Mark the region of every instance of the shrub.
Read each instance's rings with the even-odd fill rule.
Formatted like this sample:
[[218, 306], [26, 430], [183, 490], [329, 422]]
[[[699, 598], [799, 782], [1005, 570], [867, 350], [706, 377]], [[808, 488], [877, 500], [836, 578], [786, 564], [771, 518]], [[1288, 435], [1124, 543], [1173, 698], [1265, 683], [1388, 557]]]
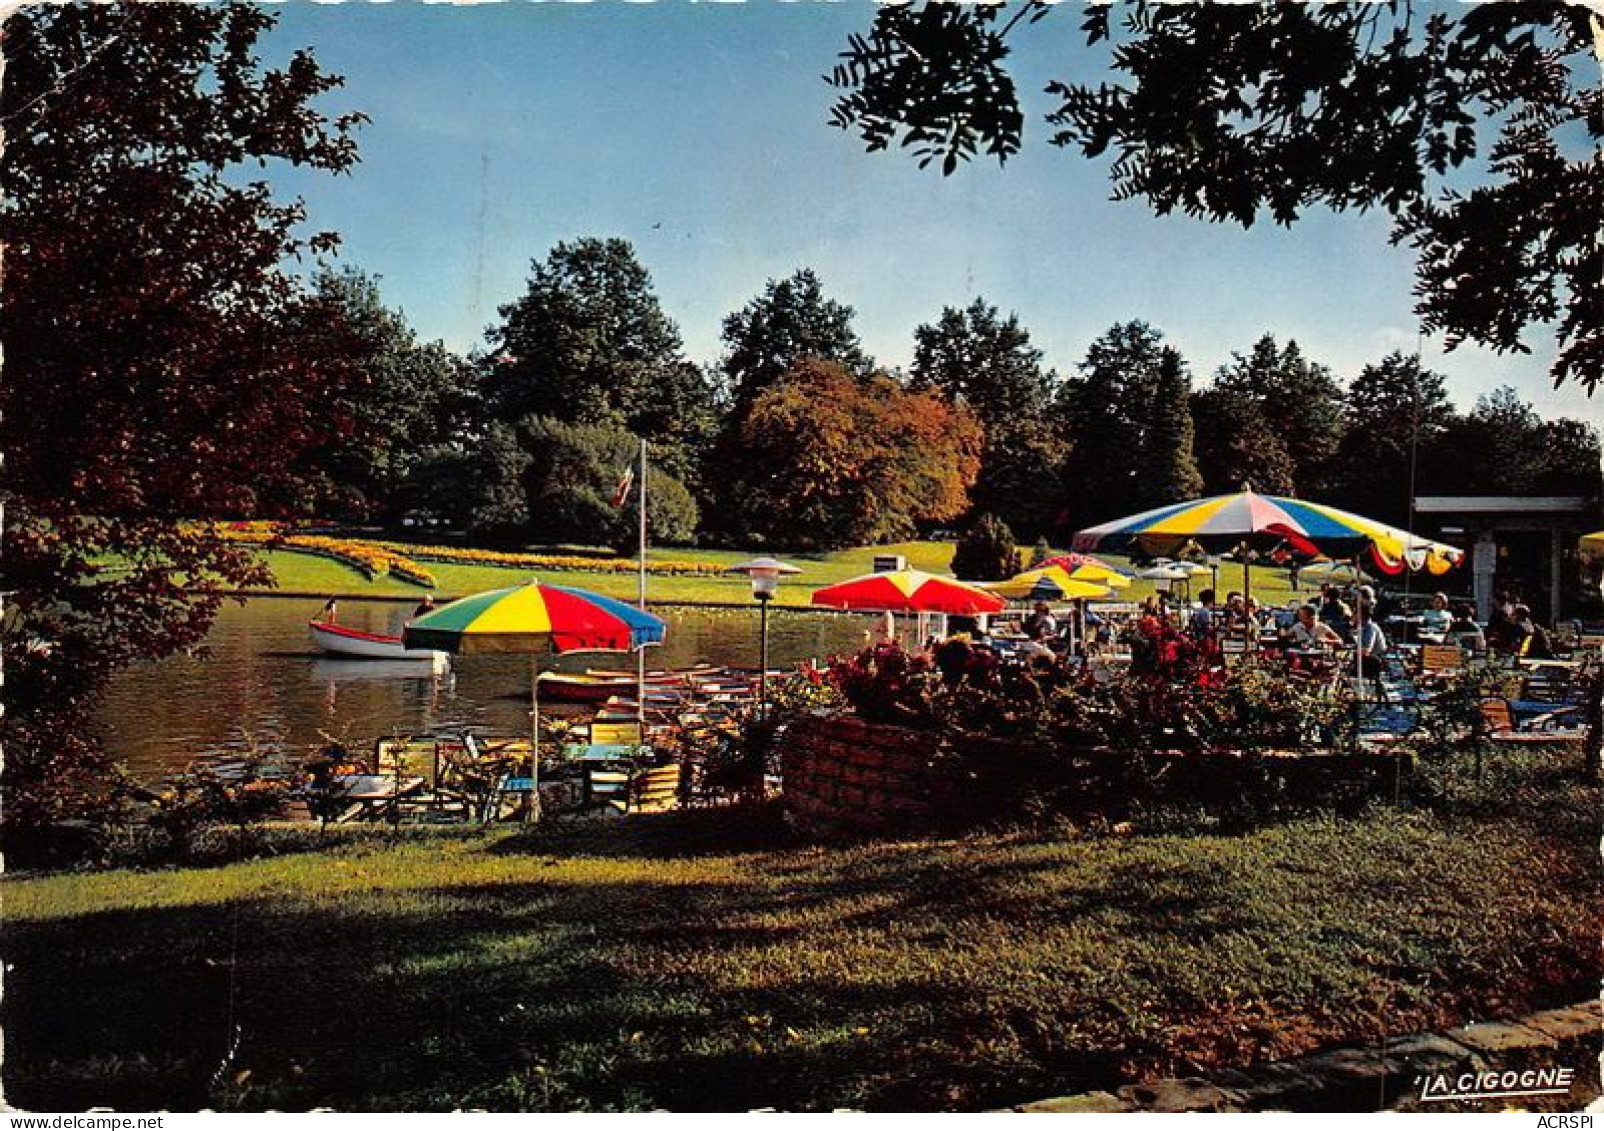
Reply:
[[957, 578], [975, 581], [994, 581], [1006, 579], [1021, 571], [1021, 558], [1012, 532], [1003, 520], [988, 514], [978, 517], [959, 540], [950, 566]]

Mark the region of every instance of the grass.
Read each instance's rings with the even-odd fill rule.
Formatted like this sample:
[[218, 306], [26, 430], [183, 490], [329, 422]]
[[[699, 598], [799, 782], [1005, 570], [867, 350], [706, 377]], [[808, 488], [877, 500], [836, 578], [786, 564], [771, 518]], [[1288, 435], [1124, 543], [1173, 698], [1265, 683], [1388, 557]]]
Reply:
[[[783, 556], [806, 571], [782, 584], [777, 605], [806, 606], [811, 589], [870, 572], [875, 555], [902, 554], [913, 568], [948, 574], [954, 546], [947, 542], [920, 541], [875, 547], [860, 547], [827, 554]], [[307, 554], [272, 550], [267, 556], [281, 590], [294, 593], [416, 597], [424, 591], [417, 586], [388, 576], [370, 582], [361, 572], [334, 560]], [[712, 577], [650, 576], [648, 593], [655, 602], [751, 604], [749, 582], [739, 575]], [[436, 593], [452, 597], [519, 583], [532, 576], [527, 570], [428, 562], [422, 562], [437, 578]], [[556, 583], [574, 585], [606, 595], [633, 599], [637, 590], [637, 577], [628, 573], [563, 571], [542, 575]], [[751, 557], [753, 552], [666, 547], [652, 551], [655, 558], [733, 564]], [[1254, 569], [1252, 591], [1267, 603], [1282, 604], [1291, 595], [1285, 570]], [[1220, 570], [1221, 589], [1241, 589], [1241, 567], [1229, 564]], [[1124, 593], [1124, 599], [1138, 600], [1153, 592], [1150, 582], [1138, 581]], [[1125, 559], [1111, 554], [1107, 560], [1116, 565], [1127, 564]], [[1194, 585], [1194, 591], [1209, 584], [1205, 574]]]
[[790, 840], [772, 812], [686, 812], [562, 829], [354, 834], [310, 850], [209, 868], [12, 877], [0, 884], [6, 913], [5, 1088], [12, 1103], [38, 1109], [193, 1107], [488, 1108], [969, 1109], [1297, 1053], [1313, 1047], [1522, 1010], [1590, 994], [1604, 900], [1594, 847], [1598, 794], [1537, 763], [1513, 763], [1475, 799], [1437, 813], [1388, 809], [1357, 819], [1306, 819], [1240, 836], [1021, 834], [820, 848]]

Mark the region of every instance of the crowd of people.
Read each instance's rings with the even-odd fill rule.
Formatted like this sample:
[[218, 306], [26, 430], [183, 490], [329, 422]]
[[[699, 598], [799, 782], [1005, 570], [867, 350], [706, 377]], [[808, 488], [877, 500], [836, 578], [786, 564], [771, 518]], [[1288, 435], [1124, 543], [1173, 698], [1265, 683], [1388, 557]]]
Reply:
[[1316, 595], [1297, 598], [1280, 607], [1265, 606], [1253, 595], [1229, 591], [1222, 602], [1214, 589], [1202, 589], [1196, 602], [1175, 612], [1156, 596], [1145, 599], [1128, 619], [1098, 614], [1091, 606], [1058, 612], [1040, 601], [1018, 622], [1015, 631], [993, 635], [972, 618], [951, 618], [948, 636], [927, 639], [925, 651], [950, 682], [958, 682], [1012, 659], [1030, 666], [1051, 664], [1106, 652], [1118, 632], [1148, 624], [1171, 624], [1211, 651], [1255, 649], [1277, 651], [1299, 658], [1357, 649], [1357, 664], [1368, 678], [1380, 678], [1397, 643], [1452, 644], [1474, 654], [1496, 653], [1537, 659], [1553, 657], [1552, 637], [1514, 593], [1501, 592], [1485, 630], [1470, 603], [1436, 592], [1425, 608], [1411, 614], [1396, 596], [1379, 595], [1372, 584], [1324, 584]]

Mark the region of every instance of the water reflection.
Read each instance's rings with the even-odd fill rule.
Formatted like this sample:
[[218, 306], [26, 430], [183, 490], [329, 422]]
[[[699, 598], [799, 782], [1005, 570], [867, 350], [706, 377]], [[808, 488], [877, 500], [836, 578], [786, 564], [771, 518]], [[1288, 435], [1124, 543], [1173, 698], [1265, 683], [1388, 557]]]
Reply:
[[[289, 765], [332, 736], [364, 747], [381, 735], [414, 733], [433, 726], [476, 725], [511, 733], [527, 727], [528, 658], [520, 655], [459, 658], [443, 671], [418, 663], [332, 659], [315, 649], [305, 628], [322, 604], [316, 599], [264, 598], [221, 610], [202, 655], [180, 656], [130, 669], [116, 679], [96, 720], [101, 736], [137, 777], [150, 778], [182, 768], [198, 757], [215, 758], [257, 750], [275, 752]], [[755, 610], [660, 610], [670, 623], [665, 644], [648, 653], [651, 666], [676, 667], [700, 661], [756, 667], [758, 648]], [[771, 662], [782, 666], [851, 649], [862, 643], [866, 617], [778, 611], [771, 614]], [[341, 601], [340, 623], [373, 632], [391, 632], [411, 607], [389, 602]], [[587, 654], [546, 660], [545, 665], [566, 670], [630, 665], [627, 655]]]

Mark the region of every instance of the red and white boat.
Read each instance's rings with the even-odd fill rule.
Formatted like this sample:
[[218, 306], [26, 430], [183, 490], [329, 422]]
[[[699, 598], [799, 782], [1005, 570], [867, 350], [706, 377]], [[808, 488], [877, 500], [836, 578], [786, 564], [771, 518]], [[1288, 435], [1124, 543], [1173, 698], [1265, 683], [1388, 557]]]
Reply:
[[313, 642], [324, 651], [339, 656], [389, 660], [426, 661], [442, 665], [446, 660], [446, 653], [427, 649], [408, 649], [404, 645], [401, 637], [370, 633], [327, 621], [312, 621], [307, 624]]

